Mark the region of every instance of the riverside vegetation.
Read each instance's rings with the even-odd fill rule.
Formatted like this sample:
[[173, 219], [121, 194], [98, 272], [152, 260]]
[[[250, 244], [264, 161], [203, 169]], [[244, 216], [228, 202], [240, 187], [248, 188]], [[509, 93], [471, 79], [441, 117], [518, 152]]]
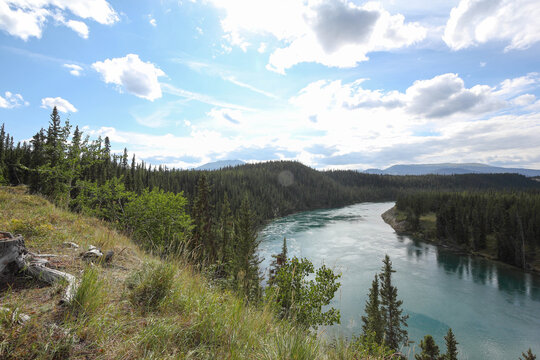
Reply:
[[[339, 276], [326, 266], [316, 270], [307, 259], [287, 258], [286, 248], [276, 256], [272, 278], [266, 290], [261, 288], [256, 230], [264, 221], [296, 211], [339, 206], [360, 201], [393, 199], [400, 193], [434, 189], [481, 191], [506, 189], [538, 191], [539, 183], [518, 175], [393, 177], [334, 171], [321, 173], [297, 163], [279, 162], [245, 166], [212, 172], [188, 171], [149, 166], [132, 158], [130, 166], [126, 148], [123, 155], [112, 154], [109, 138], [91, 141], [67, 122], [62, 125], [58, 113], [54, 108], [47, 130], [42, 129], [27, 143], [14, 145], [13, 138], [0, 128], [0, 182], [13, 185], [27, 184], [29, 191], [53, 201], [58, 207], [39, 197], [26, 194], [24, 188], [3, 188], [0, 193], [0, 228], [23, 234], [32, 250], [61, 253], [57, 266], [81, 275], [81, 282], [74, 301], [64, 309], [53, 306], [60, 289], [48, 289], [21, 277], [1, 290], [2, 305], [14, 312], [30, 313], [33, 319], [23, 327], [3, 313], [0, 319], [0, 358], [227, 358], [310, 359], [387, 358], [395, 356], [406, 340], [406, 316], [402, 315], [396, 289], [391, 280], [391, 261], [386, 257], [382, 274], [375, 280], [366, 309], [365, 333], [348, 341], [327, 341], [316, 338], [313, 329], [339, 321], [339, 312], [326, 308], [339, 286]], [[115, 265], [87, 267], [60, 245], [65, 241], [77, 241], [85, 246], [92, 244], [118, 253]], [[427, 335], [421, 344], [423, 358], [435, 358], [435, 346]], [[454, 352], [447, 340], [447, 359]], [[307, 280], [313, 272], [316, 279]]]

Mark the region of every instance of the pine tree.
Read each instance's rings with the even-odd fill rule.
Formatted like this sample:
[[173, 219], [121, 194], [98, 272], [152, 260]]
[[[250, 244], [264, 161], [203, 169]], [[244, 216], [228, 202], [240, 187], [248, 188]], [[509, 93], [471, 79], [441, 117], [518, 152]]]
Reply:
[[362, 328], [364, 336], [373, 336], [373, 340], [378, 344], [382, 343], [384, 331], [384, 326], [381, 311], [379, 297], [379, 287], [378, 274], [376, 274], [371, 287], [368, 299], [366, 303], [364, 311], [366, 315], [361, 317], [363, 322]]
[[416, 360], [440, 360], [439, 353], [439, 348], [436, 344], [432, 336], [427, 334], [420, 343], [420, 347], [422, 350], [421, 354], [416, 354], [415, 357]]
[[532, 360], [536, 360], [536, 355], [533, 354], [531, 348], [529, 348], [526, 354], [525, 352], [522, 353], [523, 359], [520, 358], [520, 360]]
[[446, 344], [446, 353], [443, 357], [444, 360], [457, 360], [457, 347], [458, 343], [456, 340], [451, 328], [450, 327], [447, 333], [448, 334], [444, 337]]
[[379, 276], [381, 283], [380, 291], [381, 303], [381, 310], [384, 326], [384, 334], [383, 339], [385, 344], [393, 350], [398, 350], [399, 346], [407, 340], [407, 330], [401, 328], [407, 326], [408, 315], [402, 315], [403, 310], [401, 309], [402, 301], [397, 299], [397, 288], [392, 285], [391, 275], [396, 271], [392, 269], [392, 264], [388, 255], [386, 255], [383, 264], [382, 272]]

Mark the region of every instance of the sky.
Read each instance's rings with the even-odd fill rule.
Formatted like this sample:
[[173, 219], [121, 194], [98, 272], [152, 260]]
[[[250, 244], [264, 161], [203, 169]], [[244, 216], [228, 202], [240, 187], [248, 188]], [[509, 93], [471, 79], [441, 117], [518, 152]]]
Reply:
[[239, 159], [250, 163], [271, 160], [297, 160], [316, 169], [354, 169], [383, 168], [396, 164], [456, 162], [476, 162], [500, 166], [540, 168], [540, 3], [536, 0], [384, 0], [376, 1], [336, 0], [160, 0], [144, 1], [120, 0], [0, 0], [0, 121], [17, 142], [30, 139], [41, 127], [47, 127], [52, 107], [56, 106], [61, 116], [93, 138], [109, 136], [114, 152], [121, 153], [126, 148], [144, 162], [178, 168], [190, 168], [216, 160]]

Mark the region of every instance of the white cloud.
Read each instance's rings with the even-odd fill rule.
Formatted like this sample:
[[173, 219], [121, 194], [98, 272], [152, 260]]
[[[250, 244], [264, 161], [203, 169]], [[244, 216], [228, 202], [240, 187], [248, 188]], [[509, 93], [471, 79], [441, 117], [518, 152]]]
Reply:
[[213, 98], [209, 96], [204, 94], [196, 93], [179, 88], [172, 85], [163, 83], [162, 85], [163, 91], [169, 94], [190, 100], [196, 101], [207, 104], [221, 107], [240, 110], [245, 111], [254, 111], [253, 109], [240, 105], [224, 102]]
[[142, 62], [137, 54], [129, 54], [121, 58], [106, 59], [105, 61], [99, 61], [92, 64], [92, 67], [102, 75], [103, 82], [118, 85], [120, 90], [124, 89], [128, 92], [138, 97], [152, 101], [162, 96], [162, 93], [158, 78], [166, 75], [163, 71], [150, 62]]
[[68, 101], [60, 97], [54, 97], [56, 98], [48, 97], [47, 98], [43, 98], [41, 101], [41, 107], [44, 108], [48, 108], [52, 109], [56, 106], [57, 110], [64, 113], [70, 112], [72, 113], [77, 112], [77, 109]]
[[329, 1], [315, 0], [257, 0], [247, 2], [238, 0], [211, 0], [216, 7], [225, 9], [226, 16], [221, 23], [226, 39], [233, 45], [241, 47], [245, 51], [250, 44], [246, 38], [252, 36], [269, 35], [280, 41], [284, 46], [274, 51], [270, 56], [268, 68], [274, 71], [282, 73], [287, 69], [301, 62], [314, 62], [333, 67], [351, 67], [362, 61], [368, 60], [367, 54], [374, 51], [385, 51], [408, 46], [424, 39], [426, 35], [426, 29], [416, 23], [407, 23], [401, 14], [392, 15], [377, 2], [369, 2], [359, 6], [348, 0], [333, 0]]
[[452, 9], [444, 34], [443, 38], [447, 45], [453, 49], [457, 50], [496, 40], [508, 42], [506, 50], [527, 48], [540, 40], [540, 7], [537, 0], [461, 0], [458, 6]]
[[512, 103], [515, 105], [520, 106], [525, 106], [533, 103], [536, 99], [535, 95], [531, 94], [525, 94], [512, 99]]
[[70, 19], [64, 20], [69, 15], [74, 15], [80, 18], [93, 20], [101, 24], [110, 25], [118, 21], [119, 17], [110, 4], [105, 0], [36, 0], [32, 1], [26, 0], [0, 0], [0, 28], [12, 35], [20, 38], [26, 41], [31, 37], [41, 38], [43, 29], [46, 23], [48, 18], [53, 18], [58, 22], [67, 26], [78, 33], [82, 38], [87, 38], [89, 33], [88, 26], [82, 21]]
[[64, 64], [63, 67], [70, 69], [69, 71], [71, 75], [76, 76], [78, 76], [77, 77], [81, 75], [83, 71], [83, 69], [81, 66], [74, 64]]
[[157, 25], [156, 20], [154, 18], [150, 18], [149, 21], [150, 24], [154, 27], [158, 26]]
[[485, 113], [500, 109], [505, 105], [503, 100], [498, 98], [494, 95], [491, 87], [484, 85], [476, 85], [469, 89], [465, 88], [463, 80], [456, 74], [443, 74], [428, 80], [417, 81], [406, 90], [407, 106], [410, 113], [428, 118], [443, 118], [457, 113], [472, 114], [478, 114]]
[[84, 22], [80, 21], [73, 20], [69, 20], [64, 24], [79, 34], [82, 38], [87, 39], [89, 36], [89, 29], [87, 25]]
[[417, 80], [403, 92], [393, 91], [371, 90], [361, 87], [366, 79], [361, 79], [348, 83], [343, 83], [339, 80], [330, 82], [323, 80], [311, 83], [299, 92], [297, 96], [291, 98], [291, 103], [302, 108], [310, 109], [308, 117], [321, 111], [325, 111], [329, 108], [342, 107], [350, 110], [359, 109], [382, 109], [389, 110], [397, 109], [417, 119], [424, 121], [433, 119], [460, 118], [464, 116], [472, 116], [490, 113], [500, 110], [512, 104], [522, 106], [530, 104], [535, 100], [534, 96], [524, 93], [540, 86], [540, 78], [537, 73], [531, 73], [524, 76], [505, 80], [495, 87], [480, 84], [467, 88], [464, 81], [456, 74], [448, 73], [424, 80]]
[[5, 97], [0, 96], [0, 108], [5, 108], [7, 109], [19, 107], [25, 105], [23, 106], [28, 106], [29, 104], [28, 102], [24, 100], [21, 94], [14, 94], [8, 91], [7, 90], [4, 94]]

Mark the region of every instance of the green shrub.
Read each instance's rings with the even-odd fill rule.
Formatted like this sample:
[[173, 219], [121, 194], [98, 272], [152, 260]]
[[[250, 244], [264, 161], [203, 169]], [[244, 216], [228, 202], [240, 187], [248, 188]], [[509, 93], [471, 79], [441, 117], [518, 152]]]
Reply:
[[181, 250], [192, 229], [192, 222], [190, 217], [186, 212], [185, 208], [187, 204], [187, 200], [182, 193], [175, 194], [154, 188], [152, 191], [144, 190], [140, 196], [134, 196], [130, 202], [126, 204], [123, 221], [126, 228], [132, 233], [133, 237], [141, 246], [147, 250], [152, 251], [160, 255], [169, 255], [177, 253]]

